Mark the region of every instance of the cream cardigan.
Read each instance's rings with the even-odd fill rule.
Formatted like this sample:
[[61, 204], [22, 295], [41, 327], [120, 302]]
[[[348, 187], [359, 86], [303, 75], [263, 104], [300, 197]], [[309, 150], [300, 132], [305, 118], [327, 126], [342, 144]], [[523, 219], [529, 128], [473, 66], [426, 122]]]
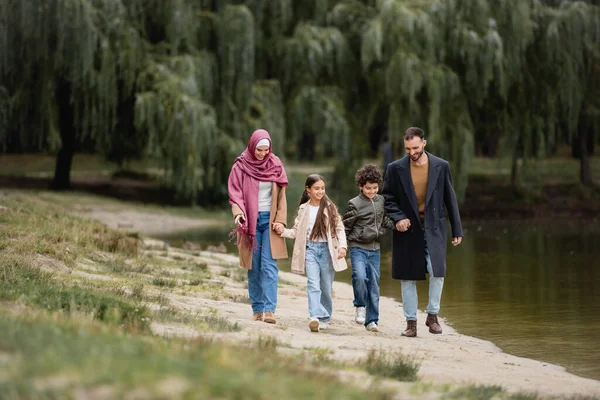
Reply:
[[[308, 202], [300, 205], [297, 216], [295, 219], [294, 226], [290, 229], [285, 229], [280, 237], [295, 239], [291, 265], [291, 271], [298, 274], [305, 274], [305, 266], [306, 248], [309, 211]], [[338, 259], [338, 248], [347, 248], [346, 238], [344, 226], [340, 216], [336, 215], [335, 227], [336, 235], [332, 237], [330, 229], [327, 230], [327, 242], [333, 265], [335, 271], [342, 271], [348, 268], [345, 258]], [[324, 210], [326, 217], [328, 217], [328, 208]]]

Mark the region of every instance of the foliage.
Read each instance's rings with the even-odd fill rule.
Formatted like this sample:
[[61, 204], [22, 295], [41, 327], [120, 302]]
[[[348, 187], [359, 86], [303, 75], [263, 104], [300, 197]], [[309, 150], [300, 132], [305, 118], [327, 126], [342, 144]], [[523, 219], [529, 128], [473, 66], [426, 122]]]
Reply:
[[468, 170], [475, 154], [512, 157], [544, 157], [579, 135], [600, 138], [600, 7], [588, 1], [546, 0], [532, 1], [510, 0], [309, 0], [258, 1], [132, 0], [23, 0], [0, 3], [0, 145], [4, 151], [54, 151], [68, 146], [64, 125], [73, 127], [77, 149], [96, 150], [118, 162], [146, 156], [159, 162], [166, 183], [182, 197], [198, 202], [219, 202], [226, 194], [225, 182], [233, 158], [242, 150], [251, 131], [261, 126], [271, 132], [277, 153], [305, 160], [335, 157], [342, 163], [358, 155], [375, 156], [386, 135], [400, 151], [402, 133], [409, 125], [425, 128], [431, 151], [451, 161], [459, 197], [465, 196]]

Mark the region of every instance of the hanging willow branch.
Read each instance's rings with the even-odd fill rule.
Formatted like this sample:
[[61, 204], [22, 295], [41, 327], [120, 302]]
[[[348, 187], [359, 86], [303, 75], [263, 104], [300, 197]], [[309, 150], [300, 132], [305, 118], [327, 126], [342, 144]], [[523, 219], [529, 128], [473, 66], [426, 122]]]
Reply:
[[211, 181], [202, 166], [216, 162], [214, 150], [218, 142], [217, 116], [213, 108], [199, 100], [201, 89], [194, 78], [197, 73], [197, 65], [203, 61], [190, 56], [168, 57], [164, 63], [151, 62], [148, 68], [141, 74], [137, 85], [142, 90], [137, 96], [135, 108], [135, 123], [136, 129], [148, 132], [149, 143], [148, 150], [150, 155], [164, 162], [167, 185], [173, 187], [179, 195], [196, 200], [198, 193], [207, 189], [202, 183]]
[[241, 121], [243, 113], [248, 109], [254, 78], [254, 46], [254, 17], [246, 6], [227, 6], [222, 13], [219, 29], [219, 57], [221, 73], [221, 91], [220, 126], [237, 138], [246, 138], [248, 133], [244, 131]]
[[272, 133], [277, 151], [296, 155], [295, 144], [313, 142], [316, 156], [347, 158], [352, 145], [374, 144], [386, 128], [394, 140], [411, 124], [424, 127], [432, 150], [451, 161], [458, 192], [463, 193], [475, 142], [500, 142], [510, 154], [542, 157], [560, 141], [573, 136], [583, 124], [598, 137], [598, 81], [600, 30], [599, 7], [585, 1], [537, 0], [286, 0], [276, 1], [242, 0], [0, 0], [0, 139], [1, 147], [19, 151], [54, 150], [61, 145], [60, 125], [74, 116], [69, 132], [105, 154], [121, 146], [130, 157], [148, 143], [147, 152], [164, 165], [167, 182], [183, 196], [209, 198], [223, 196], [233, 149], [240, 150], [252, 129], [263, 126]]
[[274, 80], [269, 81], [261, 81], [254, 84], [248, 114], [246, 118], [248, 126], [247, 131], [248, 133], [260, 128], [265, 129], [269, 132], [273, 142], [273, 150], [276, 154], [281, 155], [286, 147], [286, 131], [285, 108], [279, 82]]
[[281, 59], [279, 74], [282, 78], [284, 94], [289, 95], [294, 87], [304, 85], [328, 85], [334, 83], [347, 88], [352, 86], [352, 82], [355, 77], [355, 60], [346, 39], [337, 28], [323, 28], [306, 24], [301, 24], [296, 27], [293, 37], [281, 42], [280, 55]]
[[290, 132], [290, 140], [294, 142], [299, 146], [305, 146], [304, 139], [307, 134], [315, 138], [315, 146], [314, 151], [316, 158], [330, 157], [334, 156], [345, 161], [349, 155], [349, 138], [350, 129], [343, 101], [343, 93], [340, 89], [333, 87], [325, 87], [303, 86], [291, 101], [288, 107], [288, 132]]

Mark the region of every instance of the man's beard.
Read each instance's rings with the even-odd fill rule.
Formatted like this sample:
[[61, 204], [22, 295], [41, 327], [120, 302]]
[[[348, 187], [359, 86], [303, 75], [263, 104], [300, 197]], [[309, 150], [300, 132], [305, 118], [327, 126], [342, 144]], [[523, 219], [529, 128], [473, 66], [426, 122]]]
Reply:
[[424, 152], [424, 150], [422, 150], [422, 151], [412, 156], [410, 156], [411, 160], [414, 162], [418, 161], [423, 154]]

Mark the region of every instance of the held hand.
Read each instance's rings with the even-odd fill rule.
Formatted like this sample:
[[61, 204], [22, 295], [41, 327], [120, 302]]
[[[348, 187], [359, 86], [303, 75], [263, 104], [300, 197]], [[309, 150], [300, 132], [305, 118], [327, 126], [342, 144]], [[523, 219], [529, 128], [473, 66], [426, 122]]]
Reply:
[[274, 222], [276, 223], [273, 223], [273, 230], [279, 235], [281, 235], [283, 233], [284, 229], [284, 225], [278, 222]]
[[396, 224], [396, 229], [401, 232], [403, 232], [407, 231], [410, 227], [411, 224], [409, 219], [402, 219], [404, 220], [399, 220]]
[[451, 242], [453, 246], [457, 246], [461, 244], [462, 240], [462, 237], [454, 237]]
[[340, 259], [344, 258], [346, 255], [346, 248], [339, 248], [338, 253], [338, 257], [336, 258]]
[[239, 214], [235, 216], [234, 220], [235, 224], [239, 227], [241, 227], [245, 221], [245, 218], [243, 214]]

